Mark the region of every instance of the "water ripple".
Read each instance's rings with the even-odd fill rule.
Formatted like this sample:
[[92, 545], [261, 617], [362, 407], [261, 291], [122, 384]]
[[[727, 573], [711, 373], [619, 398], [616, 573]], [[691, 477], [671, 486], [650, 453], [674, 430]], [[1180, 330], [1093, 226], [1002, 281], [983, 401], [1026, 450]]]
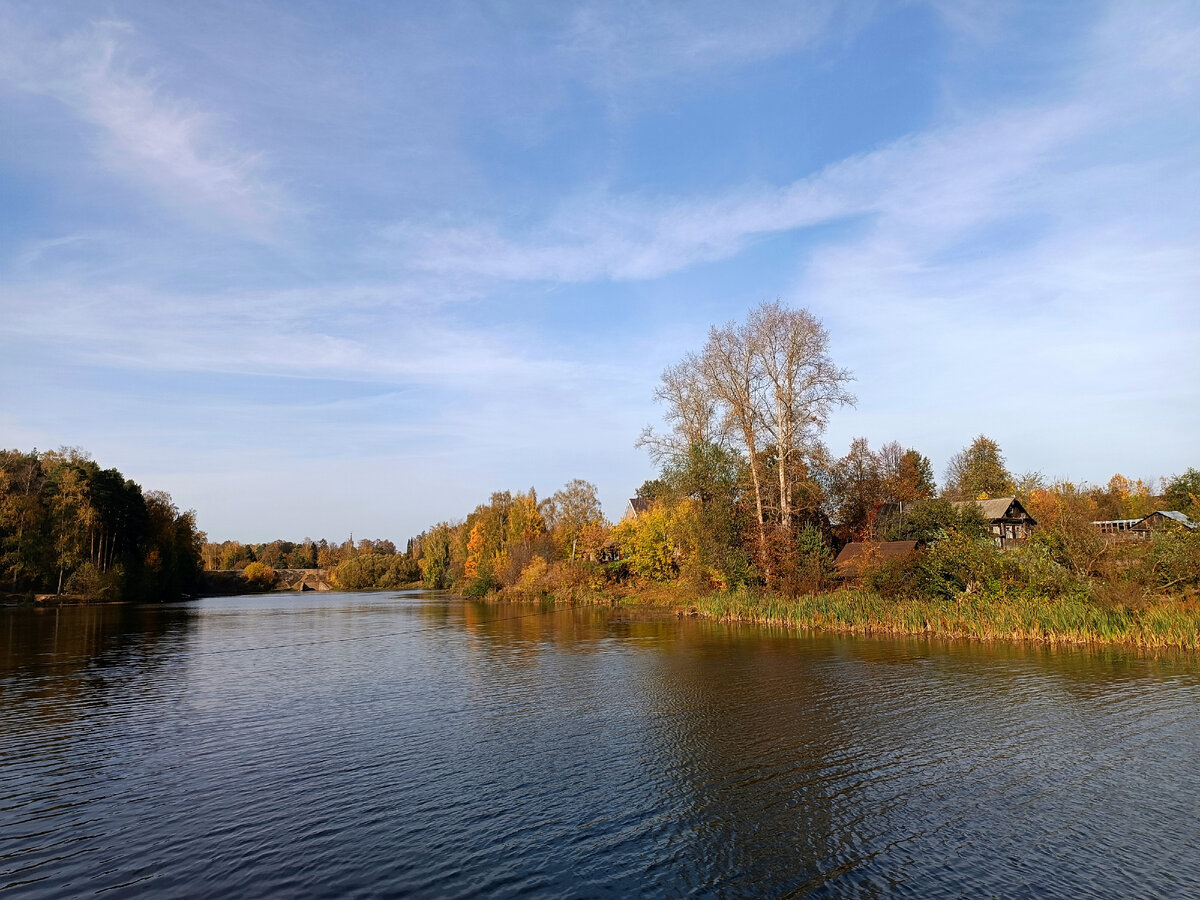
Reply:
[[189, 606], [2, 611], [9, 640], [0, 655], [0, 889], [17, 898], [103, 893], [119, 896], [680, 896], [1179, 896], [1200, 893], [1199, 668], [1193, 656], [1098, 650], [823, 637], [593, 609], [551, 611], [466, 604], [432, 594], [227, 598]]

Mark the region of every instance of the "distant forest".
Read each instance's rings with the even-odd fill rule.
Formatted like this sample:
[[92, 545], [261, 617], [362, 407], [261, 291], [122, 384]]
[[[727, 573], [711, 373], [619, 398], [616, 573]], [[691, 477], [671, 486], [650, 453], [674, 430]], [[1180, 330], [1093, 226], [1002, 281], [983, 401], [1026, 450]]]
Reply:
[[181, 512], [165, 491], [147, 491], [115, 469], [102, 469], [82, 450], [66, 448], [48, 452], [0, 450], [0, 592], [15, 594], [65, 594], [100, 600], [137, 599], [166, 600], [190, 594], [197, 588], [205, 535], [197, 529], [194, 511]]

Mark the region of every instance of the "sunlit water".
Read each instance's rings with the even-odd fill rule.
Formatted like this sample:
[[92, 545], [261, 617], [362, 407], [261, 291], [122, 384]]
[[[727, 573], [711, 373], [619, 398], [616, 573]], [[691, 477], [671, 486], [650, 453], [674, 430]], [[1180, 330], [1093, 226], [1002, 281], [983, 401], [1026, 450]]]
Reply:
[[715, 896], [1200, 896], [1200, 667], [1195, 656], [812, 636], [595, 608], [543, 612], [536, 607], [471, 605], [437, 595], [394, 594], [227, 597], [182, 606], [0, 609], [0, 891], [15, 897], [93, 895], [246, 897], [711, 895]]

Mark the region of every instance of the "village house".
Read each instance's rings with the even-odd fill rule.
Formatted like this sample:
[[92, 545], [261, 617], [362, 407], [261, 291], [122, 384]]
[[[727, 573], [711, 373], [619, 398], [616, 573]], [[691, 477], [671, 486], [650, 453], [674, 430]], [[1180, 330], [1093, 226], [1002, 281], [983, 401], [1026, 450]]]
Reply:
[[638, 498], [631, 498], [628, 502], [622, 520], [629, 520], [636, 521], [638, 517], [648, 511], [651, 506], [651, 501]]
[[1016, 497], [1006, 497], [955, 502], [954, 506], [960, 509], [970, 504], [977, 505], [988, 525], [989, 531], [999, 549], [1003, 549], [1028, 539], [1037, 523], [1024, 508]]

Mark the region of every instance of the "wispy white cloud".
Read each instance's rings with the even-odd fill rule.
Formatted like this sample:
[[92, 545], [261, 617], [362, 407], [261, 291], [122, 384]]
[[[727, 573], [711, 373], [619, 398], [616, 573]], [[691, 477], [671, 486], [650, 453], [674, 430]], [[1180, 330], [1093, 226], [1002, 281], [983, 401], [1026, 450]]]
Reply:
[[1050, 109], [1021, 110], [903, 140], [868, 154], [844, 160], [777, 190], [758, 186], [705, 200], [594, 196], [569, 203], [528, 236], [508, 236], [491, 223], [442, 226], [404, 222], [385, 232], [403, 261], [416, 270], [463, 276], [468, 273], [487, 280], [580, 282], [596, 279], [634, 280], [660, 277], [695, 264], [730, 258], [759, 236], [821, 225], [850, 216], [881, 215], [954, 234], [970, 224], [1016, 207], [1016, 194], [1029, 192], [1028, 176], [1045, 166], [1066, 143], [1085, 135], [1092, 113], [1084, 106], [1068, 105]]
[[[701, 263], [730, 258], [761, 236], [824, 224], [859, 215], [932, 253], [969, 235], [971, 229], [1012, 216], [1045, 215], [1068, 227], [1061, 217], [1086, 216], [1086, 205], [1138, 202], [1148, 172], [1163, 164], [1150, 153], [1123, 160], [1124, 134], [1153, 119], [1176, 115], [1197, 118], [1188, 105], [1200, 83], [1200, 36], [1193, 16], [1180, 4], [1171, 16], [1139, 17], [1140, 6], [1119, 5], [1098, 27], [1082, 64], [1072, 71], [1058, 101], [988, 110], [841, 161], [782, 187], [752, 185], [706, 198], [615, 195], [602, 191], [570, 197], [538, 225], [518, 233], [490, 221], [466, 220], [450, 225], [417, 221], [400, 222], [386, 230], [385, 237], [399, 265], [412, 270], [491, 282], [520, 281], [585, 282], [597, 279], [630, 280], [653, 279]], [[1101, 187], [1109, 193], [1088, 200], [1070, 192]], [[1194, 152], [1189, 146], [1181, 158], [1194, 169]]]
[[[198, 487], [198, 505], [230, 482], [245, 486], [246, 505], [224, 511], [223, 537], [262, 504], [254, 486], [270, 482], [282, 495], [300, 474], [319, 480], [323, 462], [271, 468], [281, 457], [346, 453], [403, 467], [386, 502], [396, 508], [422, 495], [412, 528], [467, 507], [482, 483], [545, 486], [583, 474], [621, 492], [646, 468], [629, 442], [651, 416], [650, 385], [684, 333], [701, 334], [707, 322], [674, 320], [657, 332], [623, 320], [596, 328], [594, 353], [580, 353], [591, 310], [544, 313], [553, 303], [619, 307], [683, 304], [673, 293], [704, 264], [745, 279], [747, 293], [781, 285], [788, 301], [811, 304], [832, 327], [838, 359], [860, 370], [860, 408], [834, 420], [831, 443], [858, 433], [911, 440], [939, 461], [978, 428], [998, 426], [1013, 463], [1055, 466], [1054, 431], [1075, 429], [1059, 458], [1091, 433], [1108, 453], [1147, 459], [1133, 442], [1151, 435], [1163, 447], [1197, 439], [1195, 427], [1167, 417], [1198, 404], [1200, 222], [1191, 207], [1200, 185], [1196, 132], [1200, 26], [1194, 4], [1113, 4], [1089, 36], [1054, 59], [1055, 82], [973, 106], [971, 83], [924, 129], [775, 184], [752, 175], [731, 187], [614, 193], [597, 173], [558, 172], [508, 206], [501, 175], [474, 169], [464, 124], [509, 117], [536, 139], [583, 84], [587, 107], [606, 91], [644, 111], [739, 67], [829, 42], [846, 25], [840, 4], [743, 11], [728, 4], [674, 9], [583, 4], [536, 18], [538, 39], [509, 34], [500, 54], [481, 15], [432, 16], [383, 36], [340, 34], [315, 82], [327, 108], [304, 109], [305, 89], [288, 91], [285, 114], [256, 133], [310, 157], [288, 162], [297, 182], [355, 195], [362, 208], [340, 207], [325, 257], [305, 272], [250, 253], [225, 267], [227, 244], [211, 236], [201, 252], [189, 231], [144, 235], [89, 220], [25, 234], [0, 286], [0, 341], [44, 361], [44, 371], [80, 366], [99, 380], [85, 402], [74, 385], [56, 399], [43, 392], [0, 426], [27, 437], [71, 430], [97, 452], [120, 451]], [[270, 174], [279, 168], [238, 141], [240, 108], [194, 102], [153, 36], [115, 22], [96, 23], [65, 38], [36, 37], [0, 21], [0, 85], [48, 99], [91, 127], [103, 163], [172, 206], [256, 239], [270, 238], [293, 208]], [[1008, 6], [937, 3], [959, 39], [1008, 47], [990, 36], [998, 17], [1011, 28]], [[738, 257], [766, 236], [809, 232], [769, 279]], [[172, 416], [158, 376], [245, 385], [245, 394], [198, 388], [189, 413]], [[1012, 348], [1025, 366], [1012, 380], [979, 378], [980, 346]], [[299, 386], [293, 403], [258, 398], [262, 376]], [[1171, 380], [1128, 368], [1155, 351], [1171, 356]], [[1060, 385], [1076, 409], [1047, 410], [1038, 379]], [[279, 58], [273, 78], [302, 84], [306, 59]], [[346, 397], [306, 399], [320, 379], [351, 385]], [[220, 59], [230, 84], [237, 84], [242, 49]], [[113, 433], [111, 421], [147, 423], [134, 440]], [[372, 472], [345, 490], [380, 499]], [[276, 100], [264, 78], [253, 108], [268, 114]], [[719, 306], [722, 317], [759, 298], [740, 294]], [[374, 184], [385, 194], [420, 201], [375, 203]], [[588, 136], [609, 137], [609, 123], [589, 122]], [[291, 140], [296, 120], [320, 127]], [[288, 33], [311, 51], [301, 26]], [[1122, 428], [1095, 424], [1119, 413]], [[505, 157], [496, 170], [528, 164]]]
[[95, 146], [98, 159], [121, 176], [154, 190], [162, 202], [185, 215], [219, 218], [223, 225], [233, 224], [249, 236], [262, 240], [270, 239], [282, 216], [290, 210], [285, 192], [269, 179], [262, 155], [242, 149], [226, 135], [219, 117], [162, 88], [153, 69], [139, 63], [138, 36], [132, 25], [117, 21], [98, 21], [64, 37], [51, 38], [35, 35], [9, 18], [0, 18], [0, 84], [24, 92], [52, 98], [75, 116], [97, 128], [100, 137]]
[[581, 61], [594, 79], [613, 89], [658, 78], [671, 78], [755, 62], [809, 46], [827, 37], [834, 24], [846, 21], [857, 25], [872, 3], [834, 3], [820, 0], [809, 3], [764, 3], [751, 6], [714, 2], [656, 6], [635, 2], [591, 2], [574, 6], [561, 31], [559, 49]]

